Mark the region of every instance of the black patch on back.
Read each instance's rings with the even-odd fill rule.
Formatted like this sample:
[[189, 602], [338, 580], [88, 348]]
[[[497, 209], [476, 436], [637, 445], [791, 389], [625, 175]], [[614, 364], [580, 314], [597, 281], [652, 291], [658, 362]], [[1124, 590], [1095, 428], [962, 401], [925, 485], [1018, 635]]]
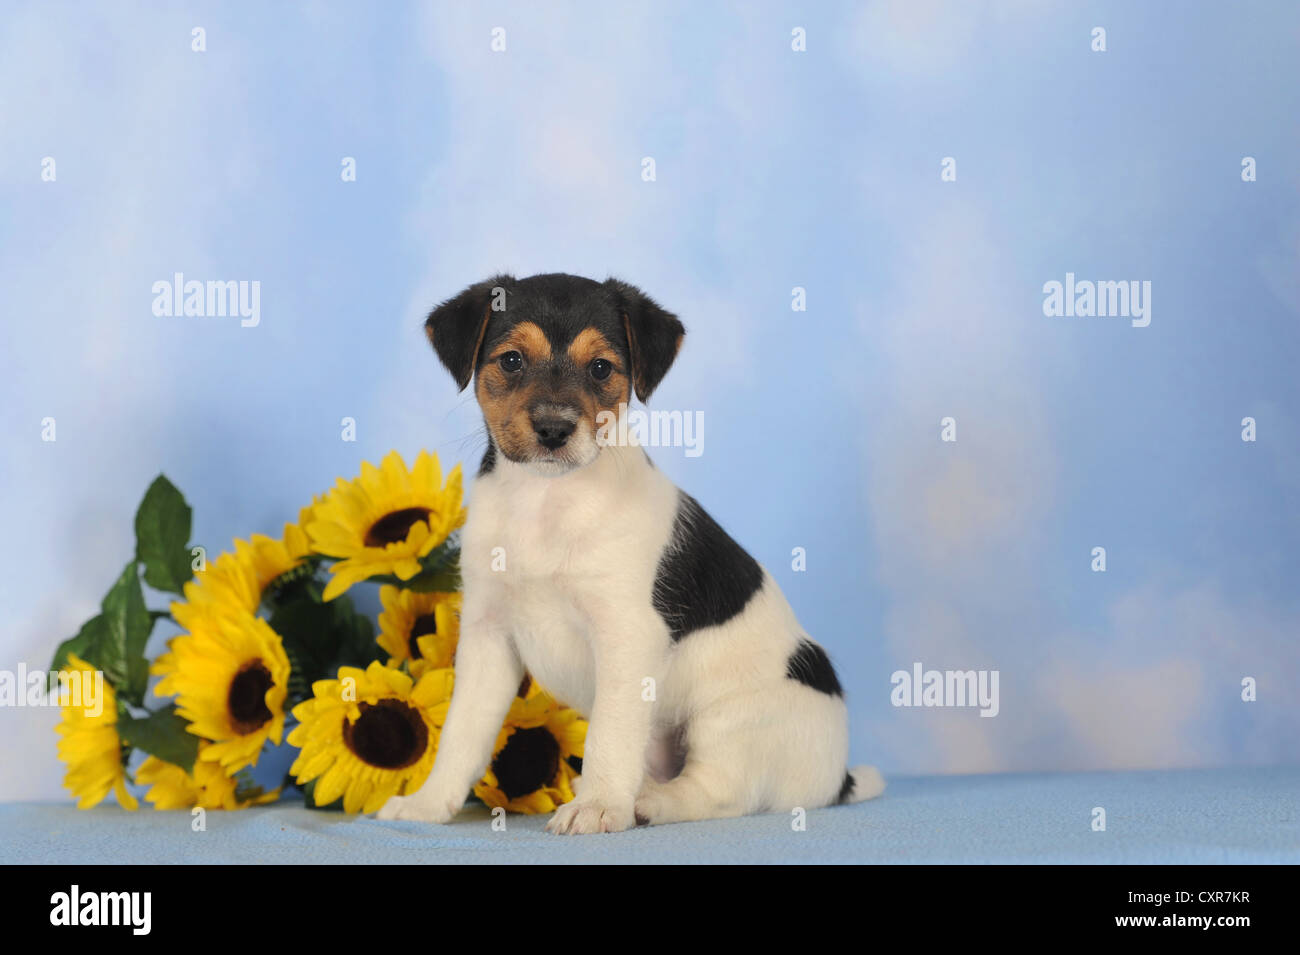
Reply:
[[482, 476], [490, 473], [494, 470], [496, 462], [496, 451], [495, 446], [490, 437], [478, 471], [478, 476]]
[[692, 497], [682, 492], [679, 498], [671, 539], [659, 561], [652, 599], [653, 606], [667, 625], [674, 643], [697, 629], [723, 624], [739, 614], [762, 585], [763, 573], [759, 564], [717, 524]]
[[844, 779], [837, 798], [837, 803], [842, 804], [848, 801], [853, 794], [855, 786], [852, 775], [846, 771]]
[[842, 688], [827, 654], [820, 646], [807, 639], [802, 639], [797, 650], [789, 657], [786, 676], [821, 692], [834, 696], [843, 696]]

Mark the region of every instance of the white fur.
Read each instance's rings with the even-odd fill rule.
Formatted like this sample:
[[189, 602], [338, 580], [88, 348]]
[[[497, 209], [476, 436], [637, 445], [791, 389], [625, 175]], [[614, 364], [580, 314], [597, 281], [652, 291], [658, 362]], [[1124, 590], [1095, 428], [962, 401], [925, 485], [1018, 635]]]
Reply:
[[[637, 815], [653, 824], [823, 806], [835, 802], [845, 776], [848, 745], [847, 712], [843, 701], [786, 677], [787, 661], [805, 634], [770, 574], [740, 614], [724, 624], [692, 632], [675, 644], [650, 600], [660, 557], [669, 542], [678, 503], [678, 489], [635, 447], [603, 447], [586, 465], [558, 474], [497, 456], [494, 470], [476, 480], [462, 543], [463, 606], [455, 688], [434, 768], [420, 792], [388, 801], [378, 818], [447, 822], [491, 761], [493, 744], [525, 670], [555, 697], [589, 717], [583, 773], [576, 799], [557, 811], [546, 828], [561, 833], [616, 831], [633, 826]], [[665, 780], [665, 748], [677, 729], [684, 728], [687, 757], [681, 775]], [[853, 801], [879, 794], [884, 785], [874, 768], [856, 768]], [[495, 548], [503, 548], [505, 570], [492, 570]], [[653, 680], [654, 702], [646, 701], [646, 678]]]

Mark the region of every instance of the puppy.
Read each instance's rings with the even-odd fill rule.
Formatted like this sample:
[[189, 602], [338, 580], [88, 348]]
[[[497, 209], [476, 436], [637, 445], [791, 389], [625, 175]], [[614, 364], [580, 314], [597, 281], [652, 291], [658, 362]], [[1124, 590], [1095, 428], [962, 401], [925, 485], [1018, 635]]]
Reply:
[[824, 650], [803, 631], [772, 577], [685, 493], [654, 467], [643, 448], [602, 441], [601, 424], [624, 412], [632, 394], [646, 401], [676, 358], [685, 331], [679, 320], [629, 284], [550, 273], [519, 280], [503, 275], [473, 286], [433, 310], [425, 328], [438, 356], [462, 389], [473, 381], [490, 441], [476, 479], [462, 541], [463, 607], [453, 695], [432, 773], [418, 793], [388, 801], [378, 818], [450, 821], [488, 765], [500, 727], [525, 674], [590, 720], [577, 798], [557, 810], [546, 828], [557, 833], [613, 832], [631, 827], [854, 802], [878, 795], [885, 785], [874, 767], [846, 768], [849, 729], [841, 685]]

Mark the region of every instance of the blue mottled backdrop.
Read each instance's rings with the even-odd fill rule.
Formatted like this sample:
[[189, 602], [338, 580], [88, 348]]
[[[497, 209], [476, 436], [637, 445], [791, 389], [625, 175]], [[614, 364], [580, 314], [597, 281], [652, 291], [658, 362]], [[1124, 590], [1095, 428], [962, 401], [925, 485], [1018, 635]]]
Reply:
[[[0, 670], [39, 665], [87, 618], [130, 553], [133, 508], [160, 469], [181, 486], [196, 510], [195, 538], [214, 551], [253, 531], [276, 533], [312, 495], [392, 448], [475, 463], [483, 445], [474, 408], [437, 365], [419, 329], [429, 305], [498, 270], [615, 275], [640, 285], [685, 320], [688, 343], [652, 404], [704, 413], [703, 455], [661, 448], [655, 459], [767, 565], [840, 669], [852, 707], [854, 757], [893, 773], [1276, 764], [1300, 761], [1300, 589], [1295, 586], [1300, 528], [1300, 328], [1300, 8], [1288, 3], [897, 2], [856, 4], [466, 4], [358, 7], [344, 4], [6, 5], [0, 35], [0, 501]], [[0, 709], [0, 799], [59, 798], [52, 709]], [[1000, 671], [1000, 713], [891, 706], [891, 673], [923, 666]], [[152, 285], [179, 272], [192, 279], [260, 282], [260, 321], [154, 315]], [[1044, 283], [1077, 279], [1151, 282], [1150, 322], [1044, 315]], [[356, 442], [341, 441], [343, 418], [356, 420]], [[957, 441], [941, 441], [941, 420], [952, 417]]]

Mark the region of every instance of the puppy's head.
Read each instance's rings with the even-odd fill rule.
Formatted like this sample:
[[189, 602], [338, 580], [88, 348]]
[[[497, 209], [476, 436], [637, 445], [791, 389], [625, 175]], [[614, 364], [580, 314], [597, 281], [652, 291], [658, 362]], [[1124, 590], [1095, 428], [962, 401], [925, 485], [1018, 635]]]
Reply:
[[503, 274], [470, 287], [433, 310], [424, 326], [437, 354], [462, 389], [472, 381], [494, 445], [507, 459], [525, 464], [542, 473], [559, 474], [590, 463], [601, 452], [596, 437], [601, 412], [617, 413], [633, 393], [645, 402], [675, 359], [685, 330], [679, 321], [636, 288], [614, 279], [604, 282], [558, 273], [518, 279]]

